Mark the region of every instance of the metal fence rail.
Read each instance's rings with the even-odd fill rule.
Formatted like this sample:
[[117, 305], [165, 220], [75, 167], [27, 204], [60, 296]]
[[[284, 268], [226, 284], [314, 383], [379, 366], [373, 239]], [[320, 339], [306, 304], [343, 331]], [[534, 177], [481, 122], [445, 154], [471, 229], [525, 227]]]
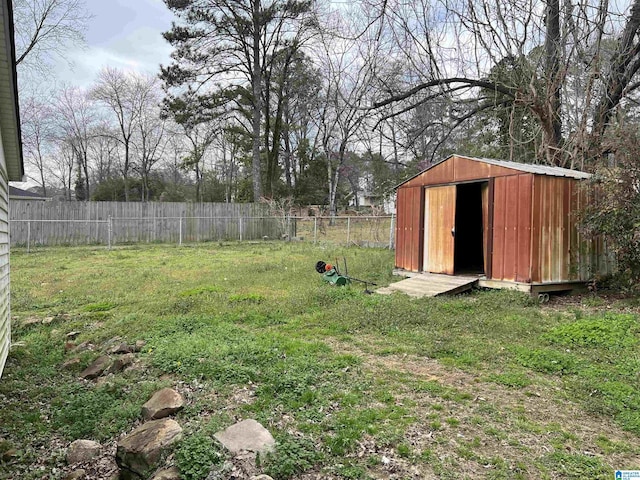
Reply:
[[180, 245], [184, 243], [219, 241], [277, 240], [350, 245], [357, 245], [365, 247], [394, 248], [395, 232], [395, 216], [302, 217], [286, 216], [219, 216], [115, 217], [109, 216], [105, 219], [11, 219], [10, 224], [11, 246], [24, 246], [28, 250], [37, 246], [82, 245], [104, 245], [108, 247], [119, 244], [152, 243], [172, 243]]

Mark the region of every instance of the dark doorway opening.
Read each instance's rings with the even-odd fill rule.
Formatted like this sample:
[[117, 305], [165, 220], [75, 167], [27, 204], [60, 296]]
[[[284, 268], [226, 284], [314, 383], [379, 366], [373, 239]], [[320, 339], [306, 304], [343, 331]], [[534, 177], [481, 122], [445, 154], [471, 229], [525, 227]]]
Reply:
[[456, 274], [484, 274], [483, 222], [482, 193], [482, 183], [457, 184], [456, 199], [455, 232], [454, 253], [454, 270]]

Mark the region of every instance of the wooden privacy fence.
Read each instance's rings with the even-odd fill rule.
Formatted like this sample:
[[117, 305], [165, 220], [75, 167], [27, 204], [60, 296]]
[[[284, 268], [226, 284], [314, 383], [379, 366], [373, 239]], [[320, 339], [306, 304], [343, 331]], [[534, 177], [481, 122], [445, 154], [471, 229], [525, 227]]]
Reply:
[[36, 246], [102, 244], [110, 246], [115, 244], [148, 242], [171, 243], [234, 240], [278, 239], [282, 237], [288, 225], [282, 218], [270, 216], [267, 207], [259, 204], [187, 203], [72, 202], [17, 202], [10, 203], [10, 237], [12, 246]]

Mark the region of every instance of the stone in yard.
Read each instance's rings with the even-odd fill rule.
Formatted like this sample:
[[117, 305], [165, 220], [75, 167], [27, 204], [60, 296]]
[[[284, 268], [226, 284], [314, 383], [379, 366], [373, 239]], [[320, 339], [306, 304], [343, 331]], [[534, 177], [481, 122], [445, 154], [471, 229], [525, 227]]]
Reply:
[[54, 321], [55, 317], [51, 316], [47, 317], [46, 317], [42, 320], [42, 324], [46, 325], [50, 324]]
[[177, 467], [173, 467], [165, 469], [158, 472], [153, 476], [151, 480], [181, 480], [180, 473]]
[[3, 452], [0, 458], [1, 458], [3, 462], [10, 462], [15, 459], [18, 455], [18, 453], [17, 449], [13, 448], [9, 448], [9, 449]]
[[273, 478], [265, 474], [263, 474], [259, 475], [250, 477], [250, 479], [248, 480], [273, 480]]
[[165, 388], [156, 392], [142, 407], [142, 416], [146, 419], [158, 419], [166, 417], [175, 413], [182, 409], [184, 405], [183, 397], [175, 391], [169, 388]]
[[137, 428], [119, 442], [117, 446], [116, 461], [121, 470], [121, 479], [126, 480], [138, 480], [142, 478], [146, 478], [168, 452], [171, 446], [182, 437], [182, 428], [173, 419], [151, 420]]
[[66, 458], [69, 465], [88, 462], [100, 454], [101, 445], [99, 443], [89, 440], [76, 440], [70, 444], [69, 449], [68, 447]]
[[81, 359], [76, 357], [65, 361], [62, 365], [63, 368], [68, 369], [69, 369], [76, 366], [76, 365], [80, 364], [81, 360], [79, 360]]
[[121, 343], [119, 344], [114, 346], [107, 350], [107, 353], [112, 354], [126, 354], [131, 353], [133, 352], [133, 348], [127, 344], [125, 343]]
[[128, 366], [132, 364], [135, 359], [134, 353], [129, 353], [118, 357], [108, 369], [108, 373], [117, 373], [123, 370]]
[[65, 477], [65, 480], [79, 480], [84, 479], [86, 475], [86, 471], [83, 469], [79, 469], [71, 472]]
[[73, 350], [74, 353], [79, 353], [83, 351], [90, 350], [94, 350], [95, 346], [95, 345], [88, 341], [84, 341], [75, 347]]
[[137, 340], [134, 345], [133, 348], [134, 352], [140, 352], [145, 345], [146, 345], [146, 341], [142, 340]]
[[66, 337], [67, 339], [72, 340], [76, 338], [80, 333], [79, 331], [72, 331], [68, 333], [67, 332]]
[[91, 380], [96, 378], [103, 374], [111, 364], [111, 359], [107, 356], [100, 356], [89, 366], [82, 372], [81, 371], [80, 377], [84, 379]]
[[42, 320], [38, 317], [28, 317], [22, 321], [22, 325], [27, 326], [38, 324], [42, 323]]
[[233, 425], [222, 431], [218, 432], [213, 436], [228, 450], [233, 454], [238, 454], [246, 452], [259, 453], [264, 454], [273, 451], [275, 445], [275, 441], [270, 432], [259, 423], [252, 419], [248, 419]]

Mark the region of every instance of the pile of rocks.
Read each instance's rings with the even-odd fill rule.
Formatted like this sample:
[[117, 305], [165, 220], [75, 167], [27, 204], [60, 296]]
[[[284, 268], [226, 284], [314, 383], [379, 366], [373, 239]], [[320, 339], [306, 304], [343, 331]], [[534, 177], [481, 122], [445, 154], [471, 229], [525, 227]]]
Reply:
[[[79, 480], [97, 477], [112, 480], [180, 480], [179, 470], [169, 462], [174, 447], [183, 435], [183, 430], [177, 421], [171, 417], [183, 409], [185, 402], [181, 394], [170, 388], [163, 388], [153, 394], [141, 409], [142, 423], [120, 439], [115, 446], [104, 446], [92, 440], [83, 439], [75, 441], [68, 446], [66, 457], [70, 470], [65, 478], [69, 480]], [[266, 475], [259, 475], [255, 463], [257, 453], [263, 455], [273, 451], [276, 443], [268, 430], [254, 420], [244, 420], [218, 432], [214, 436], [229, 453], [232, 460], [227, 461], [221, 468], [211, 472], [211, 479], [234, 479], [273, 480]], [[117, 374], [135, 363], [136, 355], [146, 344], [142, 341], [128, 344], [112, 338], [102, 349], [103, 353], [78, 375], [85, 381], [100, 380], [104, 375]], [[70, 332], [67, 336], [66, 350], [75, 353], [95, 350], [95, 345], [90, 342], [83, 342], [77, 345], [73, 342], [79, 332]], [[63, 367], [72, 368], [82, 362], [78, 356], [64, 362]]]

